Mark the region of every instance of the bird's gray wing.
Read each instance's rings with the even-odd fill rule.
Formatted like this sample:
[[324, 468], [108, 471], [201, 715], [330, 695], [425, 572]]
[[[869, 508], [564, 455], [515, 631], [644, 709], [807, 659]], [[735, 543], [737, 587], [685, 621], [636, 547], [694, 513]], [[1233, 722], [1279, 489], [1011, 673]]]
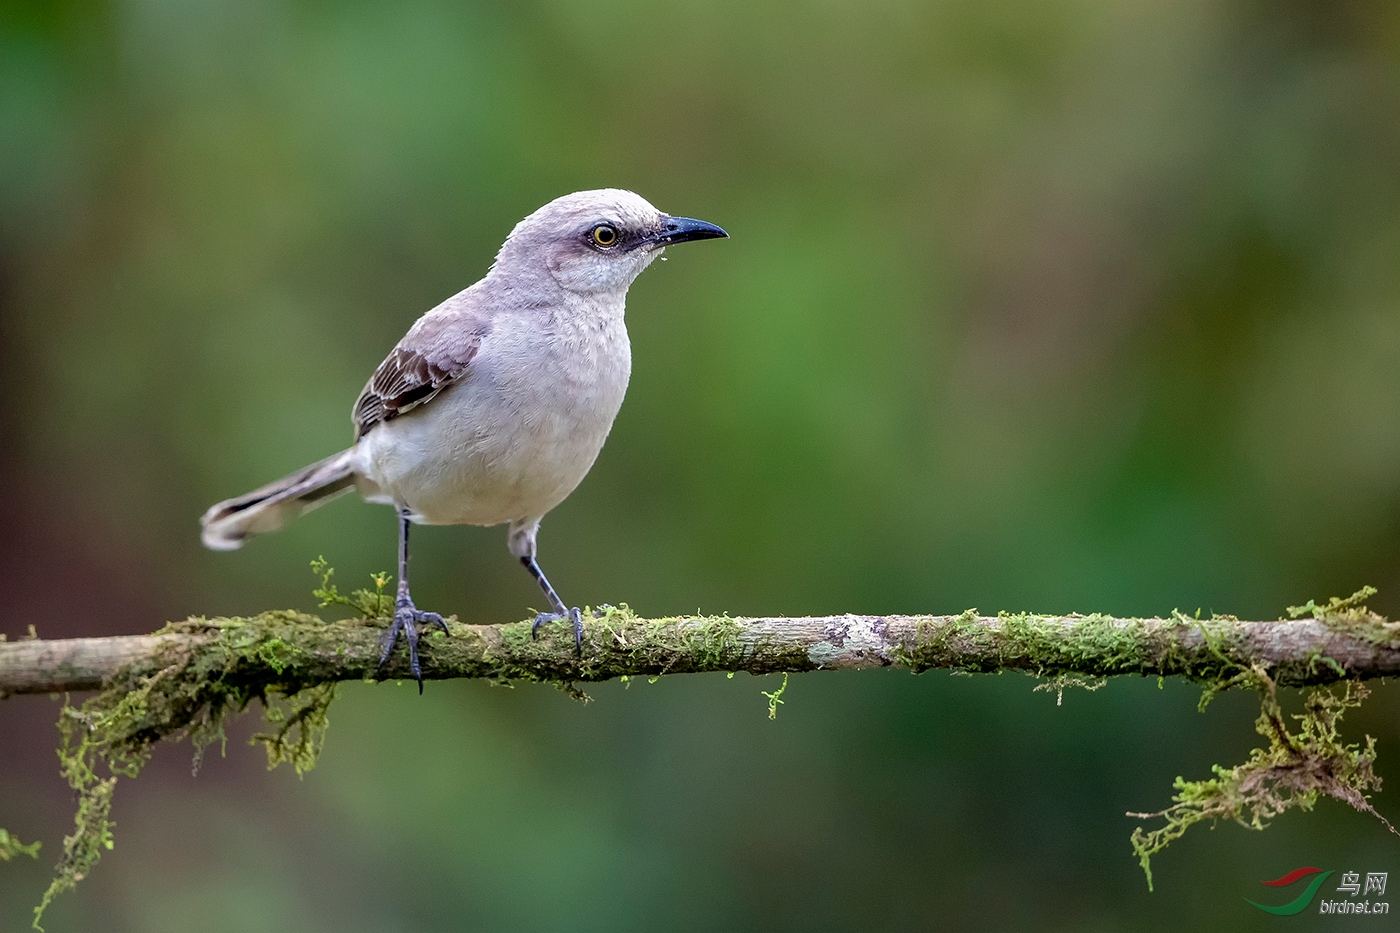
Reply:
[[481, 316], [464, 307], [445, 305], [422, 317], [379, 366], [369, 380], [354, 407], [352, 416], [357, 440], [381, 422], [389, 420], [428, 402], [443, 389], [466, 374], [489, 328]]

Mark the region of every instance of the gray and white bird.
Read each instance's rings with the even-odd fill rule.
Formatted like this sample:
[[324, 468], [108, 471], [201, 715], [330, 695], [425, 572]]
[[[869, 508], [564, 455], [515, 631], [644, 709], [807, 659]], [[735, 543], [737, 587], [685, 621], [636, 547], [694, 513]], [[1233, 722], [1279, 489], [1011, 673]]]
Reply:
[[508, 525], [508, 547], [539, 583], [552, 609], [536, 616], [534, 630], [548, 621], [571, 620], [577, 646], [582, 644], [582, 613], [562, 602], [536, 561], [540, 520], [574, 490], [594, 463], [620, 409], [632, 365], [623, 309], [628, 287], [670, 244], [728, 236], [723, 229], [705, 221], [666, 215], [629, 190], [605, 189], [568, 194], [545, 205], [514, 226], [485, 277], [421, 316], [374, 372], [353, 408], [355, 440], [351, 447], [252, 492], [214, 505], [201, 518], [203, 544], [218, 551], [238, 548], [251, 536], [279, 529], [299, 515], [353, 488], [367, 500], [395, 506], [399, 529], [396, 613], [383, 639], [380, 665], [389, 657], [400, 635], [407, 641], [411, 672], [423, 690], [417, 640], [421, 626], [446, 627], [441, 615], [417, 609], [410, 594], [408, 574], [409, 524]]

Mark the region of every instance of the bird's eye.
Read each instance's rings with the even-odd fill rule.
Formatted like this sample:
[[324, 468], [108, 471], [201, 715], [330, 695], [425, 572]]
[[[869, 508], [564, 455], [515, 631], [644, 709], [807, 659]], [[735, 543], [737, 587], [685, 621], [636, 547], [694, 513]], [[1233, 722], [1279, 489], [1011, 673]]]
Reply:
[[610, 224], [604, 223], [595, 226], [590, 233], [592, 241], [598, 248], [607, 249], [617, 245], [619, 237], [617, 229]]

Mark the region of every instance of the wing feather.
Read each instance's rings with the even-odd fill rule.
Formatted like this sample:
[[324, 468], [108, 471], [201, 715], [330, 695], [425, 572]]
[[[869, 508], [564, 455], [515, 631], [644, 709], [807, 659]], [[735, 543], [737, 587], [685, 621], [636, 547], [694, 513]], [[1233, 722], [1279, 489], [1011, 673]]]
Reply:
[[446, 387], [466, 375], [489, 329], [482, 319], [465, 308], [448, 304], [423, 316], [375, 370], [355, 404], [353, 416], [357, 440], [379, 424], [427, 403]]

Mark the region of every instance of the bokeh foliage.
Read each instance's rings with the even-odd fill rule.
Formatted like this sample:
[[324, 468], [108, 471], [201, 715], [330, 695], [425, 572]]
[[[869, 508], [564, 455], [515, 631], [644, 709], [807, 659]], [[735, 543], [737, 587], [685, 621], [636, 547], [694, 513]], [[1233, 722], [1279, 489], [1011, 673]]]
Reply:
[[[769, 4], [11, 4], [0, 15], [0, 367], [5, 584], [0, 632], [54, 635], [144, 631], [183, 615], [310, 605], [304, 562], [325, 552], [350, 580], [390, 565], [393, 523], [386, 511], [340, 503], [232, 557], [199, 549], [193, 520], [205, 506], [349, 442], [348, 406], [371, 368], [417, 313], [476, 278], [515, 219], [557, 193], [606, 184], [635, 188], [663, 208], [723, 223], [734, 239], [681, 251], [640, 279], [629, 302], [636, 374], [626, 407], [593, 476], [544, 526], [541, 556], [566, 598], [666, 612], [1077, 610], [1149, 615], [1181, 608], [1275, 616], [1289, 602], [1377, 583], [1376, 609], [1394, 617], [1400, 596], [1400, 313], [1400, 11], [1381, 3], [1002, 3]], [[345, 688], [321, 765], [300, 783], [236, 748], [189, 781], [187, 758], [160, 754], [114, 806], [122, 851], [50, 914], [50, 929], [425, 929], [683, 926], [921, 928], [933, 922], [1081, 930], [1260, 924], [1240, 898], [1298, 863], [1385, 871], [1396, 847], [1364, 817], [1325, 803], [1258, 836], [1227, 828], [1186, 838], [1154, 864], [1158, 894], [1146, 895], [1118, 813], [1164, 806], [1164, 787], [1246, 752], [1254, 701], [1226, 695], [1202, 717], [1191, 689], [1125, 682], [1055, 704], [1020, 678], [794, 677], [773, 723], [757, 682], [706, 678], [600, 689], [584, 708], [547, 689], [435, 684], [422, 702], [408, 689]], [[0, 825], [47, 851], [0, 870], [0, 928], [26, 918], [70, 811], [52, 756], [54, 707], [31, 698], [0, 709]], [[419, 601], [470, 620], [514, 618], [537, 596], [493, 530], [428, 529], [414, 541]], [[1379, 771], [1400, 758], [1393, 687], [1380, 688], [1354, 724], [1378, 737]]]

